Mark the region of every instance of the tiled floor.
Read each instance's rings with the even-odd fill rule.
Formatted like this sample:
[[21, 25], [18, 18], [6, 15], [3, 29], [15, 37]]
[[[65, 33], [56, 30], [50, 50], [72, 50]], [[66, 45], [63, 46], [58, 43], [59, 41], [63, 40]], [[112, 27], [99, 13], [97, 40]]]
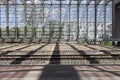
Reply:
[[[12, 64], [14, 65], [1, 65], [0, 68], [0, 80], [120, 80], [120, 65], [91, 65], [87, 66], [79, 65], [59, 65], [61, 64], [55, 65], [50, 65], [50, 64], [38, 66], [33, 65], [29, 66], [18, 65]], [[30, 54], [31, 56], [34, 55], [51, 55], [51, 58], [55, 53], [55, 51], [58, 51], [58, 55], [72, 55], [70, 54], [80, 55], [79, 51], [78, 50], [84, 51], [87, 54], [105, 54], [104, 50], [106, 50], [106, 54], [107, 54], [110, 52], [111, 52], [110, 54], [116, 54], [114, 53], [120, 54], [120, 49], [116, 48], [109, 48], [103, 47], [96, 45], [88, 45], [70, 44], [58, 44], [60, 45], [52, 44], [0, 44], [0, 55], [5, 55], [3, 54], [10, 55], [26, 55]], [[113, 51], [119, 50], [116, 52], [112, 52], [112, 49]], [[10, 52], [5, 52], [7, 51], [12, 51]], [[48, 51], [49, 52], [44, 52], [44, 51]], [[30, 52], [33, 51], [33, 53]], [[20, 52], [23, 51], [22, 53]], [[23, 60], [22, 62], [24, 62]], [[67, 52], [64, 52], [65, 51]]]
[[48, 65], [44, 66], [0, 66], [0, 80], [120, 80], [120, 66], [118, 65], [114, 66], [116, 65], [111, 65], [97, 66], [93, 65], [95, 66], [76, 66], [68, 65], [70, 66], [66, 65]]

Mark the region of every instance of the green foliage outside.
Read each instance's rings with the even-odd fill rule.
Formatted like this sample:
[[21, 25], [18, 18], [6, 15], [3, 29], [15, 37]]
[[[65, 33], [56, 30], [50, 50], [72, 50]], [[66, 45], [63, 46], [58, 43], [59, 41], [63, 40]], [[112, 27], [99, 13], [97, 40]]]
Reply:
[[112, 46], [112, 41], [109, 41], [105, 42], [100, 42], [101, 45], [108, 46]]

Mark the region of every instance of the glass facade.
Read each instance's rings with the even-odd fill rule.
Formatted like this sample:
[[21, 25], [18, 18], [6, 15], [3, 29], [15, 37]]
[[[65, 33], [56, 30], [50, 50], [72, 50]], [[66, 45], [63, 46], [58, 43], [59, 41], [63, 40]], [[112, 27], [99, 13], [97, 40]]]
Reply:
[[10, 38], [22, 39], [25, 38], [35, 38], [40, 39], [44, 38], [51, 39], [56, 39], [73, 40], [92, 40], [92, 41], [96, 39], [97, 40], [102, 40], [105, 38], [111, 38], [112, 34], [112, 0], [111, 0], [108, 2], [105, 1], [107, 0], [1, 0], [0, 3], [0, 38], [5, 38], [3, 39]]

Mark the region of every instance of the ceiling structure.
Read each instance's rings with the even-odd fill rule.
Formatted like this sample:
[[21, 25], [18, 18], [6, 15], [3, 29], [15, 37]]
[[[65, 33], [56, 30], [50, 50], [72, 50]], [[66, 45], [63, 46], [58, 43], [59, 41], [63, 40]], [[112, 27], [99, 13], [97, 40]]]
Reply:
[[120, 0], [114, 0], [115, 5], [116, 4], [120, 3]]
[[[26, 3], [29, 4], [61, 4], [59, 3], [64, 4], [94, 4], [95, 1], [96, 1], [96, 4], [105, 3], [103, 4], [107, 4], [112, 0], [30, 0], [26, 0]], [[17, 4], [24, 4], [25, 2], [25, 0], [8, 0], [13, 4], [15, 4], [17, 1]], [[120, 0], [114, 0], [114, 3], [117, 4], [120, 2]], [[6, 3], [8, 1], [6, 0], [0, 0], [2, 3]]]

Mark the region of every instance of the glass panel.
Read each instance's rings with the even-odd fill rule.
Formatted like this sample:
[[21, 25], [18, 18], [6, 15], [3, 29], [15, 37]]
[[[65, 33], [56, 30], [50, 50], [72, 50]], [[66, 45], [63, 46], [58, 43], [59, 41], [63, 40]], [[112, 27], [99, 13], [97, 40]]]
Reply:
[[69, 17], [70, 19], [69, 12], [70, 12], [69, 9], [70, 9], [69, 5], [62, 5], [62, 12], [61, 13], [62, 17], [61, 15], [62, 19], [61, 17], [62, 23], [61, 23], [63, 28], [62, 32], [63, 31], [62, 33], [63, 35], [62, 39], [66, 40], [69, 39], [70, 35], [69, 32], [70, 34], [69, 29], [70, 31], [69, 27], [70, 28], [69, 24], [70, 20]]
[[[88, 7], [88, 40], [94, 40], [95, 36], [94, 37], [95, 33], [95, 5], [90, 4]], [[93, 3], [93, 2], [92, 1], [92, 3]]]
[[86, 33], [87, 25], [86, 27], [87, 22], [86, 24], [87, 16], [87, 5], [80, 5], [79, 8], [79, 38], [81, 39], [85, 39], [87, 37]]
[[15, 20], [16, 22], [15, 17], [16, 13], [15, 8], [17, 6], [13, 5], [9, 5], [9, 37], [11, 38], [15, 38], [15, 29], [16, 25], [15, 27]]
[[106, 7], [106, 34], [105, 35], [107, 39], [112, 37], [112, 0]]
[[77, 5], [71, 5], [70, 8], [70, 39], [76, 40], [77, 34]]
[[1, 8], [0, 9], [1, 16], [0, 14], [1, 21], [0, 19], [1, 23], [2, 33], [2, 38], [6, 38], [7, 37], [6, 32], [6, 25], [7, 27], [6, 22], [6, 9], [5, 5], [0, 5]]
[[25, 22], [25, 18], [24, 15], [25, 17], [24, 10], [24, 5], [18, 5], [17, 11], [19, 12], [17, 13], [18, 21], [17, 25], [19, 26], [17, 26], [19, 29], [19, 38], [23, 38], [25, 34], [24, 33]]
[[105, 6], [101, 4], [99, 6], [98, 4], [97, 11], [97, 40], [100, 41], [104, 38], [104, 26], [105, 28], [104, 23], [105, 15], [104, 17], [105, 11], [104, 13], [105, 9]]

